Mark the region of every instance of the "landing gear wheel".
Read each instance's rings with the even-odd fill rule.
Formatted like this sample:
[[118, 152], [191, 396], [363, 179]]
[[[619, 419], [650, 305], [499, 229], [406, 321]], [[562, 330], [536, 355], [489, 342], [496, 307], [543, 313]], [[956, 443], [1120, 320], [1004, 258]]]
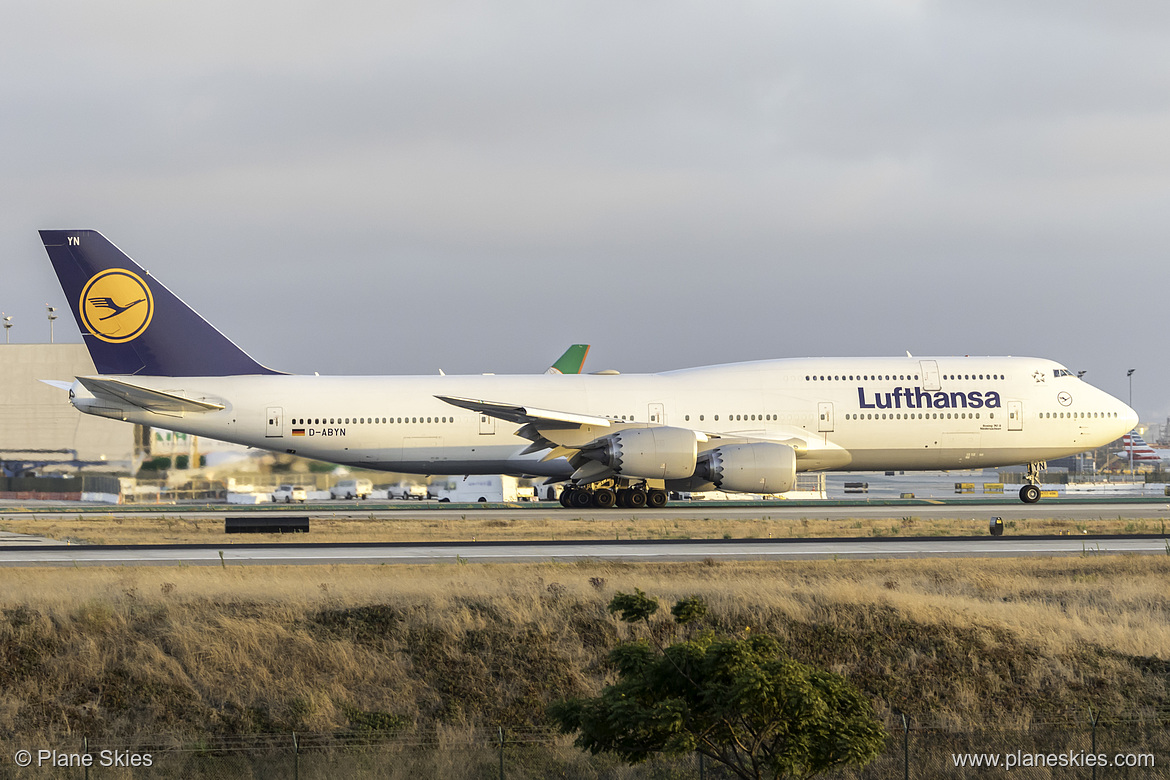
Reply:
[[559, 503], [565, 508], [569, 508], [572, 506], [571, 502], [571, 498], [574, 491], [571, 487], [566, 487], [561, 492], [559, 499]]
[[1039, 502], [1041, 491], [1037, 485], [1029, 484], [1024, 486], [1020, 489], [1019, 496], [1021, 501], [1028, 504], [1033, 504]]
[[592, 497], [588, 491], [577, 489], [572, 492], [570, 500], [572, 508], [581, 509], [588, 508], [592, 503]]
[[668, 494], [663, 490], [654, 489], [647, 492], [647, 505], [649, 508], [660, 509], [666, 506], [668, 499]]
[[617, 495], [612, 489], [606, 488], [601, 488], [594, 492], [592, 498], [592, 502], [595, 507], [602, 509], [609, 509], [615, 506], [617, 499]]
[[628, 494], [627, 505], [630, 508], [637, 509], [644, 508], [647, 503], [647, 494], [644, 490], [636, 489], [631, 489]]

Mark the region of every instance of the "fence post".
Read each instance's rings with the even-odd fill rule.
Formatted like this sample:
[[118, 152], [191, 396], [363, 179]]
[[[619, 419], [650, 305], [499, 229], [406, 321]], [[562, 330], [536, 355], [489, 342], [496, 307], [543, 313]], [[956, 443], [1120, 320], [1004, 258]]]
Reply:
[[[1089, 712], [1091, 727], [1091, 754], [1096, 755], [1097, 751], [1096, 736], [1097, 726], [1100, 719], [1100, 712], [1094, 713], [1090, 705]], [[1097, 776], [1097, 764], [1094, 759], [1093, 765], [1092, 778], [1096, 780]]]
[[698, 753], [699, 769], [699, 780], [705, 780], [706, 776], [705, 771], [705, 756], [702, 752]]
[[909, 780], [910, 775], [909, 772], [908, 734], [908, 720], [905, 714], [902, 712], [901, 717], [903, 729], [903, 745], [904, 767], [904, 780]]
[[499, 780], [505, 780], [504, 759], [504, 738], [502, 726], [498, 727], [499, 743]]
[[292, 738], [294, 749], [294, 780], [299, 780], [299, 742], [295, 732], [292, 733]]
[[[88, 736], [83, 737], [83, 751], [82, 755], [86, 757], [89, 753], [88, 742]], [[84, 767], [85, 767], [84, 776], [85, 780], [89, 780], [89, 767], [88, 762], [85, 762]]]

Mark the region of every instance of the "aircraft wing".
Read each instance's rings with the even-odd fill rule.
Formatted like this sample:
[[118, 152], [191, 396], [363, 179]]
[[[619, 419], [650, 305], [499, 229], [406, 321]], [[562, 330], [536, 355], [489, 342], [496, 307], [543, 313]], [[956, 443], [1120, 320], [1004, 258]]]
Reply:
[[[603, 439], [620, 431], [639, 428], [667, 428], [660, 424], [617, 420], [591, 415], [542, 409], [521, 405], [446, 396], [435, 396], [447, 403], [492, 417], [521, 425], [515, 434], [532, 442], [521, 454], [528, 454], [548, 450], [542, 459], [546, 461], [561, 457], [566, 458], [577, 470], [574, 477], [587, 475], [591, 479], [605, 478], [609, 473], [592, 460]], [[788, 444], [800, 454], [806, 451], [808, 443], [803, 439], [788, 437], [765, 437], [757, 435], [728, 435], [692, 430], [701, 451], [720, 445], [748, 441], [765, 441]]]
[[145, 409], [149, 411], [163, 413], [179, 413], [186, 412], [201, 413], [224, 410], [225, 405], [187, 397], [173, 393], [151, 389], [120, 380], [95, 377], [77, 377], [78, 381], [96, 397]]
[[435, 396], [439, 399], [453, 405], [499, 419], [519, 424], [537, 423], [544, 424], [561, 424], [565, 427], [573, 427], [581, 425], [592, 425], [609, 428], [613, 422], [609, 418], [543, 409], [533, 407], [457, 397]]

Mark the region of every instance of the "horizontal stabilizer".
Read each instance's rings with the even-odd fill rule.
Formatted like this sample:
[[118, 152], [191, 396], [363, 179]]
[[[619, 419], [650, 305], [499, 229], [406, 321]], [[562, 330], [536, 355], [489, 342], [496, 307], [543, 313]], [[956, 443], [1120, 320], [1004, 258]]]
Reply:
[[78, 377], [78, 381], [96, 397], [141, 408], [151, 412], [164, 413], [181, 413], [185, 412], [200, 413], [222, 410], [226, 407], [222, 404], [187, 397], [173, 393], [151, 389], [119, 380], [94, 377]]
[[47, 380], [41, 379], [40, 382], [61, 390], [70, 390], [72, 386], [72, 382], [59, 380]]

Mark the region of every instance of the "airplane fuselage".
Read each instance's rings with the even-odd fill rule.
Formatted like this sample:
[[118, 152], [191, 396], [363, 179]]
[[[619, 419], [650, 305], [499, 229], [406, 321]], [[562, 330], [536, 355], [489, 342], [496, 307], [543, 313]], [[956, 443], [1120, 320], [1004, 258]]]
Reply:
[[1136, 417], [1126, 404], [1083, 382], [1052, 360], [1013, 357], [941, 358], [802, 358], [739, 363], [648, 374], [581, 375], [342, 377], [288, 375], [193, 377], [124, 377], [136, 385], [225, 407], [221, 411], [156, 413], [130, 404], [116, 406], [74, 385], [74, 404], [84, 411], [151, 426], [358, 467], [417, 474], [519, 474], [567, 478], [574, 469], [563, 457], [543, 459], [547, 453], [522, 454], [530, 442], [516, 435], [520, 425], [451, 405], [437, 395], [505, 402], [521, 398], [526, 405], [609, 418], [619, 423], [682, 427], [721, 438], [785, 442], [797, 449], [797, 470], [922, 470], [988, 467], [1043, 461], [1080, 452], [1114, 441], [1132, 428]]

